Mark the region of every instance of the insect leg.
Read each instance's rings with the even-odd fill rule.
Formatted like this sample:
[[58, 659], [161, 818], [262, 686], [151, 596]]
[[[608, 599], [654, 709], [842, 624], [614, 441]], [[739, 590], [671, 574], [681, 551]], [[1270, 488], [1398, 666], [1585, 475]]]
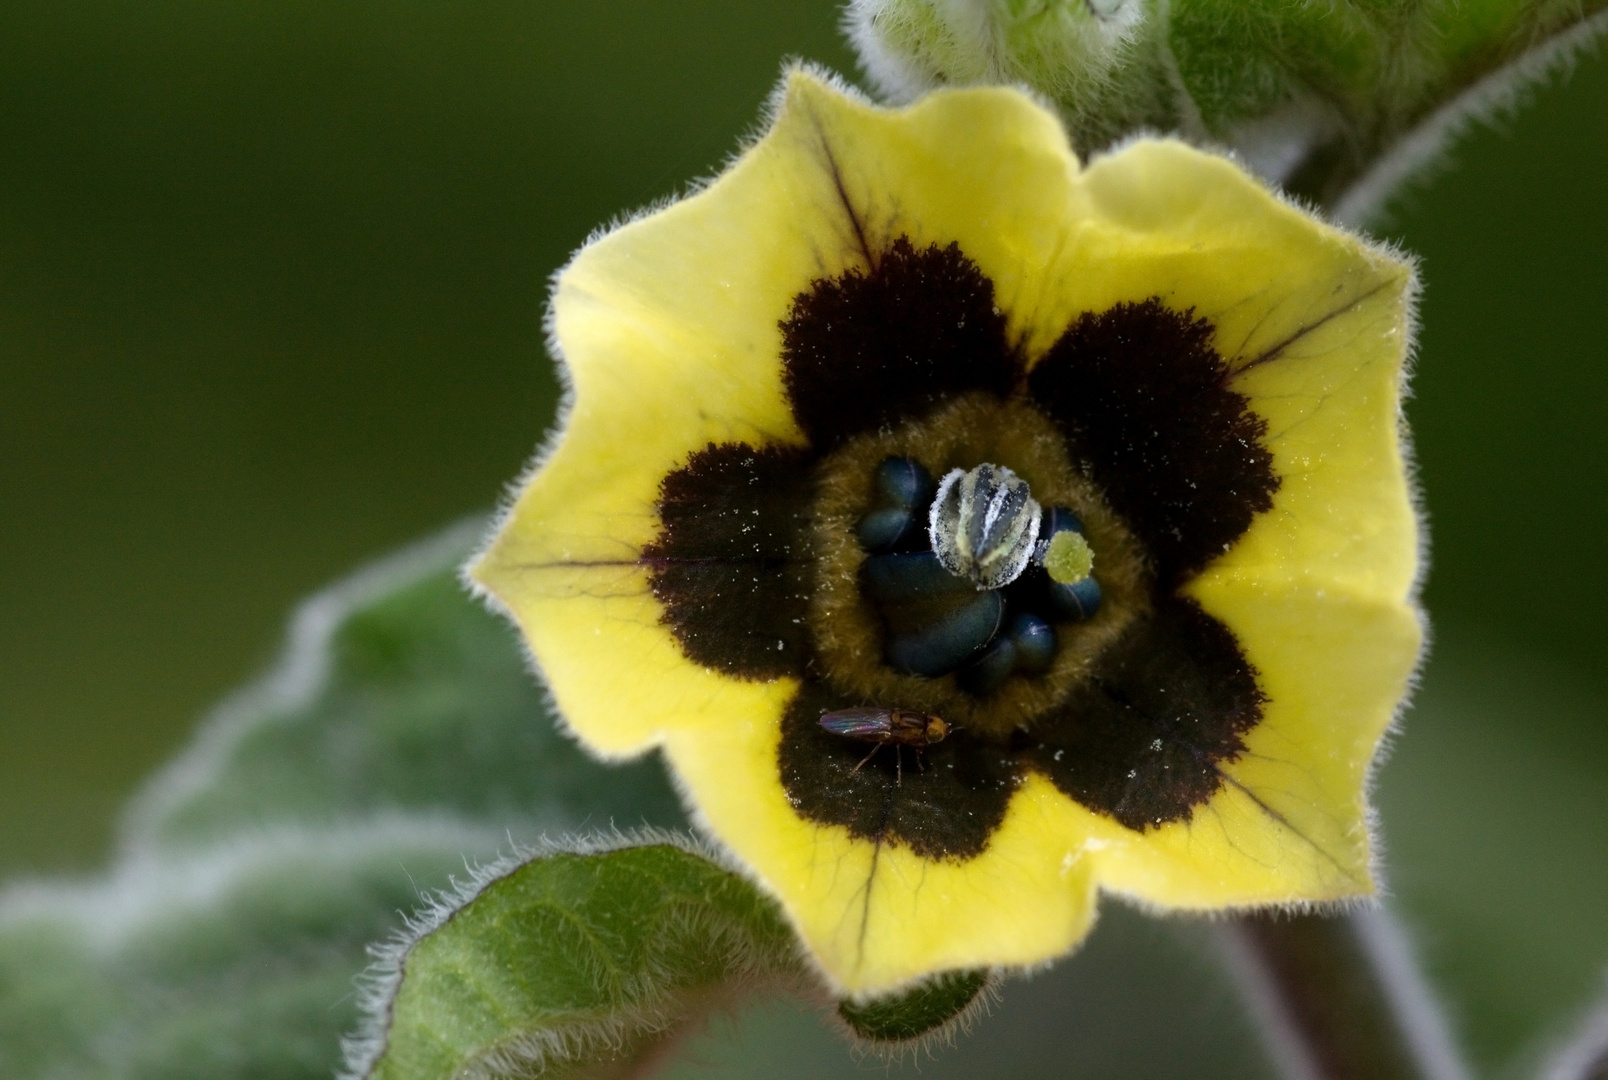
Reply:
[[859, 771], [875, 754], [883, 745], [879, 743], [872, 747], [871, 751], [850, 771], [849, 775], [853, 775]]

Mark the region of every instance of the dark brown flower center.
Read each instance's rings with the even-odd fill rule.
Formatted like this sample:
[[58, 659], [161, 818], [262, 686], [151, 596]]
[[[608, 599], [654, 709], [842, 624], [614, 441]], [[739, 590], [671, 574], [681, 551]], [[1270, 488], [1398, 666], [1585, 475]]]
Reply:
[[[1226, 782], [1220, 767], [1240, 754], [1266, 700], [1234, 634], [1179, 590], [1242, 535], [1278, 488], [1264, 422], [1237, 391], [1207, 321], [1151, 298], [1083, 314], [1031, 368], [1010, 340], [989, 279], [954, 245], [918, 249], [901, 236], [886, 244], [872, 266], [813, 283], [782, 321], [783, 383], [806, 446], [710, 444], [665, 478], [658, 507], [662, 532], [641, 554], [666, 623], [690, 660], [738, 679], [796, 679], [800, 687], [782, 719], [776, 768], [789, 800], [800, 816], [936, 858], [965, 859], [983, 851], [1025, 773], [1038, 772], [1086, 807], [1137, 830], [1188, 818]], [[990, 465], [1019, 476], [1051, 522], [1062, 509], [1079, 518], [1103, 598], [1091, 618], [1054, 622], [1055, 647], [1043, 671], [1016, 665], [996, 682], [972, 679], [1013, 609], [1044, 615], [1042, 597], [1021, 595], [1042, 585], [1047, 572], [1031, 567], [998, 591], [998, 611], [976, 613], [989, 632], [953, 666], [892, 645], [935, 618], [865, 567], [875, 558], [930, 549], [930, 538], [890, 499], [880, 471], [890, 459], [916, 465], [933, 479]], [[943, 719], [948, 736], [920, 747], [888, 746], [868, 757], [864, 743], [822, 727], [821, 717], [849, 710], [868, 717], [905, 709]], [[948, 618], [980, 594], [972, 577], [989, 577], [963, 554], [936, 617]], [[1062, 550], [1056, 566], [1075, 579], [1080, 553]]]
[[[839, 692], [874, 703], [928, 712], [977, 735], [1004, 739], [1068, 697], [1102, 651], [1149, 607], [1149, 579], [1138, 543], [1068, 456], [1064, 438], [1041, 412], [1023, 399], [1002, 399], [987, 391], [965, 394], [920, 417], [852, 438], [818, 464], [811, 520], [813, 567], [808, 622], [822, 674]], [[1001, 589], [987, 590], [942, 568], [930, 551], [925, 508], [913, 536], [868, 551], [865, 524], [888, 500], [878, 477], [889, 460], [914, 462], [930, 478], [990, 462], [1011, 469], [1042, 505], [1075, 513], [1098, 561], [1102, 601], [1092, 617], [1078, 622], [1047, 603], [1048, 576], [1036, 566]], [[997, 680], [985, 670], [996, 642], [1009, 643], [1016, 615], [1036, 615], [1054, 628], [1055, 646], [1043, 670], [1013, 669]], [[932, 582], [897, 580], [899, 575], [927, 574]]]

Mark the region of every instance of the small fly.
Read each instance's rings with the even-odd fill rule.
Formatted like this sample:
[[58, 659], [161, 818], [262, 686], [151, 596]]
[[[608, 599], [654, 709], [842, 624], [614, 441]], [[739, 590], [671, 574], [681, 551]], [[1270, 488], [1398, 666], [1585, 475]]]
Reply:
[[896, 753], [896, 784], [902, 784], [902, 758], [898, 753], [903, 746], [913, 746], [917, 751], [942, 741], [952, 729], [948, 723], [939, 717], [907, 709], [867, 706], [824, 712], [819, 721], [823, 729], [835, 735], [873, 744], [870, 752], [851, 770], [850, 775], [856, 773], [885, 745], [894, 745]]

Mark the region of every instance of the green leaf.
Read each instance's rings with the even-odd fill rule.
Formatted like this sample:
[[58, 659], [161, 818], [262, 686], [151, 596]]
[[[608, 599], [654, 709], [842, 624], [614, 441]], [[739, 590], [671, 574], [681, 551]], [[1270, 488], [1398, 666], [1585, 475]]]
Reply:
[[94, 1039], [126, 1006], [117, 990], [103, 981], [88, 941], [72, 921], [40, 910], [29, 917], [6, 919], [0, 930], [0, 1075], [19, 1078], [64, 1075], [92, 1075]]
[[349, 1073], [374, 1080], [427, 1080], [464, 1075], [540, 1077], [624, 1075], [654, 1052], [680, 1024], [757, 986], [796, 981], [803, 973], [795, 939], [776, 907], [742, 878], [685, 846], [665, 841], [588, 854], [550, 852], [520, 863], [498, 865], [431, 910], [390, 952], [368, 1003], [369, 1030], [350, 1046]]
[[[717, 1004], [741, 1002], [745, 991], [781, 986], [802, 989], [812, 985], [796, 939], [775, 904], [736, 873], [672, 837], [649, 837], [637, 845], [621, 836], [612, 848], [586, 852], [548, 850], [525, 860], [510, 859], [488, 868], [425, 913], [385, 953], [372, 977], [363, 1032], [348, 1045], [348, 1073], [363, 1080], [428, 1080], [450, 1076], [595, 1077], [629, 1074]], [[838, 1004], [838, 1013], [856, 1036], [876, 1042], [906, 1042], [946, 1028], [966, 1016], [988, 982], [988, 972], [955, 972], [890, 998]]]
[[[466, 523], [358, 573], [306, 601], [294, 616], [283, 659], [265, 677], [230, 700], [202, 727], [194, 742], [135, 802], [118, 861], [99, 882], [21, 884], [0, 894], [0, 1075], [21, 1080], [46, 1077], [298, 1080], [329, 1077], [340, 1060], [340, 1038], [361, 1019], [352, 983], [368, 963], [367, 945], [386, 938], [428, 890], [453, 887], [451, 876], [512, 846], [586, 828], [685, 825], [658, 761], [604, 767], [586, 756], [555, 726], [510, 629], [463, 593], [456, 574], [482, 530], [479, 521]], [[673, 904], [666, 892], [659, 917], [694, 933], [705, 916], [726, 920], [757, 978], [796, 977], [790, 936], [770, 905], [740, 879], [675, 847], [655, 847], [712, 875], [700, 886], [693, 872]], [[682, 1009], [687, 987], [723, 985], [734, 973], [695, 965], [669, 980]], [[607, 874], [593, 883], [608, 903], [623, 902]], [[613, 1025], [600, 998], [586, 1032]], [[683, 937], [653, 943], [657, 965], [676, 959], [663, 949]]]
[[482, 530], [474, 520], [374, 565], [306, 601], [294, 617], [283, 660], [264, 678], [226, 703], [202, 728], [191, 746], [135, 802], [116, 862], [100, 881], [14, 885], [0, 894], [0, 1074], [11, 1080], [52, 1077], [295, 1080], [330, 1077], [340, 1061], [340, 1039], [359, 1019], [353, 979], [366, 968], [368, 943], [386, 938], [428, 890], [449, 887], [468, 862], [493, 859], [511, 845], [585, 827], [682, 826], [684, 818], [656, 760], [621, 767], [596, 764], [556, 728], [510, 629], [463, 593], [456, 574]]
[[1432, 162], [1466, 123], [1511, 105], [1524, 86], [1552, 73], [1608, 29], [1608, 0], [1338, 0], [1323, 4], [1218, 0], [853, 0], [848, 27], [868, 71], [889, 95], [904, 99], [939, 84], [1027, 83], [1059, 106], [1080, 152], [1096, 152], [1142, 130], [1172, 131], [1200, 144], [1231, 149], [1260, 174], [1354, 222], [1374, 213], [1397, 185]]
[[839, 1003], [838, 1015], [859, 1037], [876, 1042], [897, 1042], [915, 1039], [957, 1023], [963, 1025], [968, 1018], [974, 1002], [979, 1002], [989, 982], [988, 971], [957, 971], [945, 973], [906, 993], [863, 1002], [845, 1001]]
[[7, 1077], [292, 1078], [328, 1077], [338, 1057], [339, 1036], [357, 1020], [351, 980], [364, 966], [367, 944], [394, 929], [397, 911], [418, 903], [413, 880], [446, 881], [468, 850], [491, 850], [494, 840], [483, 833], [396, 819], [311, 835], [287, 831], [239, 840], [238, 848], [181, 859], [140, 859], [122, 862], [107, 880], [87, 885], [47, 884], [11, 888], [0, 903], [0, 1074]]
[[483, 530], [478, 518], [373, 565], [304, 602], [294, 616], [285, 655], [274, 671], [224, 705], [183, 755], [135, 802], [130, 842], [183, 851], [206, 846], [270, 822], [321, 826], [376, 812], [418, 812], [488, 823], [529, 836], [591, 824], [679, 826], [684, 821], [661, 768], [652, 760], [621, 767], [599, 765], [556, 729], [510, 627], [465, 595], [456, 573]]

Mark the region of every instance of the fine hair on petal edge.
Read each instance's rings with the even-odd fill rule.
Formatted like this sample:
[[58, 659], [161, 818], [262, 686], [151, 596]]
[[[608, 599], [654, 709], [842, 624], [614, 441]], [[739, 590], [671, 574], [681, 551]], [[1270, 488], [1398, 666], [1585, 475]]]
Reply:
[[492, 613], [505, 621], [517, 640], [524, 667], [531, 676], [540, 695], [545, 712], [558, 731], [592, 759], [611, 764], [623, 764], [645, 758], [661, 748], [662, 739], [652, 739], [630, 750], [611, 753], [598, 748], [575, 731], [562, 710], [542, 665], [511, 607], [473, 576], [472, 570], [483, 558], [503, 531], [505, 521], [512, 518], [515, 495], [543, 466], [562, 438], [563, 428], [556, 428], [513, 485], [475, 553], [460, 566], [458, 576], [460, 584]]
[[[559, 280], [582, 250], [635, 217], [631, 217], [593, 231], [584, 244], [549, 275], [549, 298], [541, 321], [545, 344], [560, 388], [553, 421], [519, 473], [503, 487], [499, 500], [470, 556], [459, 565], [458, 580], [471, 596], [508, 624], [517, 640], [523, 661], [541, 694], [544, 707], [558, 729], [591, 756], [599, 760], [625, 762], [644, 756], [655, 747], [647, 745], [633, 752], [612, 756], [601, 753], [577, 736], [559, 708], [550, 683], [512, 608], [472, 575], [475, 567], [483, 561], [513, 520], [520, 495], [548, 463], [565, 439], [576, 401], [575, 383], [556, 330], [556, 310], [554, 302]], [[637, 217], [656, 212], [660, 207], [656, 204], [642, 210]], [[676, 201], [673, 195], [662, 200], [666, 206]]]
[[1363, 780], [1364, 822], [1369, 838], [1369, 872], [1379, 896], [1388, 895], [1388, 879], [1384, 872], [1383, 842], [1378, 809], [1369, 797], [1376, 788], [1381, 769], [1394, 750], [1395, 741], [1421, 687], [1426, 663], [1433, 646], [1433, 625], [1420, 599], [1431, 561], [1431, 539], [1428, 511], [1420, 479], [1415, 447], [1405, 413], [1405, 402], [1411, 398], [1411, 385], [1418, 358], [1419, 301], [1422, 287], [1416, 257], [1401, 251], [1395, 244], [1375, 242], [1362, 238], [1373, 249], [1403, 260], [1409, 265], [1410, 275], [1403, 298], [1405, 353], [1398, 381], [1397, 446], [1408, 502], [1415, 524], [1415, 573], [1408, 590], [1407, 601], [1417, 621], [1421, 637], [1417, 655], [1391, 717], [1365, 767]]
[[[844, 76], [821, 63], [797, 56], [787, 56], [782, 62], [780, 76], [764, 99], [758, 116], [741, 137], [736, 148], [727, 154], [722, 174], [733, 165], [775, 127], [785, 106], [791, 82], [796, 74], [816, 80], [847, 99], [863, 106], [875, 108], [882, 107], [870, 96]], [[698, 190], [702, 190], [717, 179], [720, 173], [698, 183]]]
[[[790, 56], [782, 64], [782, 75], [767, 97], [758, 120], [736, 150], [729, 156], [727, 164], [733, 163], [769, 132], [779, 118], [786, 102], [791, 80], [794, 75], [802, 75], [812, 79], [857, 105], [885, 113], [903, 113], [928, 97], [926, 93], [906, 101], [879, 102], [838, 72], [818, 62]], [[1013, 81], [994, 84], [957, 86], [936, 86], [930, 89], [933, 95], [979, 91], [1013, 90], [1026, 98], [1035, 106], [1055, 117], [1065, 144], [1067, 132], [1052, 101], [1040, 91], [1026, 83]], [[701, 191], [720, 177], [720, 172], [698, 184], [697, 190]]]

